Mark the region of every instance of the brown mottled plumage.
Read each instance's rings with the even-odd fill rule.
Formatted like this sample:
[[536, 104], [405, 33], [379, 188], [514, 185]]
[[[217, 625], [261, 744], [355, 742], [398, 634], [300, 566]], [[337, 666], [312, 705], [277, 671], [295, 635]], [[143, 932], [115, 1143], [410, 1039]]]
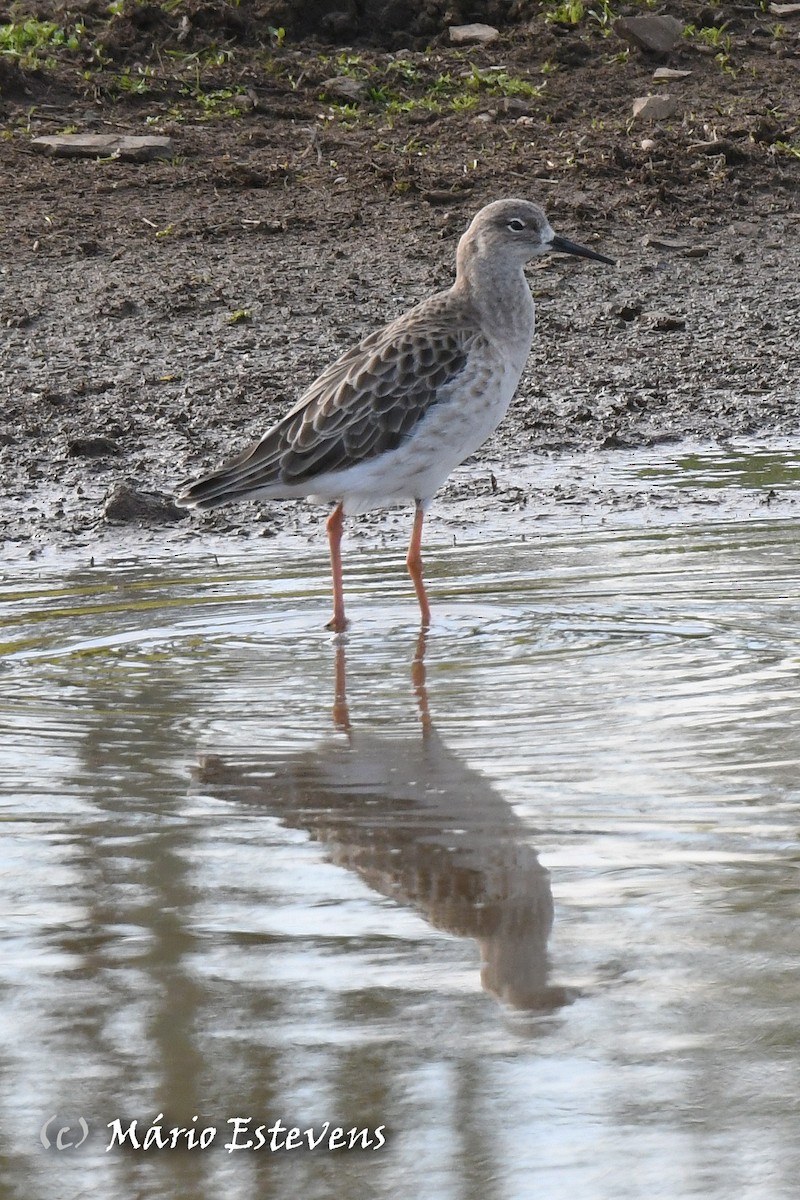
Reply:
[[414, 311], [415, 321], [402, 317], [403, 327], [398, 337], [397, 322], [375, 332], [326, 369], [295, 405], [259, 442], [192, 486], [185, 496], [200, 509], [258, 494], [276, 495], [272, 487], [284, 485], [301, 496], [317, 490], [306, 486], [319, 477], [396, 449], [435, 402], [440, 389], [464, 368], [472, 335], [468, 329], [443, 334], [436, 319], [439, 296]]

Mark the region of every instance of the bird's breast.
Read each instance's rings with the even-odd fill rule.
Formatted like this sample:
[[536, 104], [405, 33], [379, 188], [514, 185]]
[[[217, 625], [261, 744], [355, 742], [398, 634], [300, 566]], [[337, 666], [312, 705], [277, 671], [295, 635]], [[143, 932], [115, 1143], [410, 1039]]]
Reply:
[[486, 343], [479, 352], [473, 351], [461, 373], [441, 389], [439, 398], [419, 424], [412, 437], [419, 458], [435, 462], [447, 473], [478, 449], [497, 427], [505, 414], [516, 390], [527, 355], [520, 348], [516, 354], [509, 353], [507, 349]]

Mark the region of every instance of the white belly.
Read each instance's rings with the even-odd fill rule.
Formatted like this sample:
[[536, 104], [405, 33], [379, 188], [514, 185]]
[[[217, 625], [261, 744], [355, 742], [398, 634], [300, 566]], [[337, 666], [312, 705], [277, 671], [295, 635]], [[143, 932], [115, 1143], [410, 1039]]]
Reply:
[[502, 420], [516, 390], [527, 353], [511, 357], [497, 348], [472, 357], [464, 372], [446, 388], [414, 430], [410, 437], [394, 450], [339, 471], [318, 477], [309, 487], [313, 489], [312, 500], [343, 499], [345, 513], [352, 514], [399, 503], [430, 500], [454, 469], [481, 446]]

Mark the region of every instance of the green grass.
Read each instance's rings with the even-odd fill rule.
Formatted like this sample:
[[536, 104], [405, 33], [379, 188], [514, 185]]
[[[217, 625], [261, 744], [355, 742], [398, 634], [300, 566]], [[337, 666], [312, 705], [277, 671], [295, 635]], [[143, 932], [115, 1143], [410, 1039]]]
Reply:
[[114, 78], [112, 87], [120, 94], [146, 96], [151, 90], [152, 77], [155, 73], [153, 68], [138, 66], [135, 72], [126, 67]]
[[52, 22], [31, 18], [24, 21], [0, 25], [0, 53], [15, 57], [25, 64], [35, 65], [48, 56], [48, 52], [58, 49], [77, 50], [86, 31], [84, 24], [78, 23], [69, 30]]
[[416, 97], [389, 96], [385, 111], [390, 116], [421, 111], [436, 113], [447, 111], [457, 112], [468, 112], [478, 106], [481, 96], [532, 99], [538, 98], [544, 90], [544, 83], [535, 84], [518, 76], [511, 75], [504, 69], [480, 69], [474, 66], [463, 76], [455, 76], [449, 72], [443, 72], [430, 81], [423, 95]]
[[723, 28], [718, 26], [705, 26], [699, 27], [689, 23], [684, 30], [684, 36], [693, 38], [699, 42], [714, 48], [729, 50], [731, 45], [731, 37], [725, 33]]
[[473, 66], [470, 75], [465, 82], [465, 86], [469, 91], [485, 93], [510, 98], [536, 98], [541, 95], [544, 84], [535, 85], [520, 77], [510, 75], [503, 69], [497, 70], [493, 69], [481, 70]]
[[566, 0], [545, 13], [545, 21], [549, 23], [571, 26], [578, 25], [583, 19], [586, 11], [582, 0]]
[[[190, 99], [209, 117], [216, 117], [239, 118], [243, 116], [242, 108], [232, 102], [237, 93], [234, 89], [228, 88], [206, 90], [200, 81], [199, 72], [193, 85], [185, 84], [180, 89], [181, 95]], [[181, 117], [185, 114], [176, 113], [172, 110], [173, 114]]]
[[604, 36], [610, 35], [612, 31], [612, 26], [618, 15], [612, 8], [609, 0], [599, 0], [596, 6], [589, 10], [588, 16], [599, 25]]
[[730, 35], [725, 32], [724, 27], [716, 26], [708, 26], [698, 27], [690, 23], [684, 29], [683, 36], [718, 51], [714, 57], [722, 72], [734, 76], [736, 73], [731, 63], [730, 55], [732, 47], [732, 40]]
[[388, 64], [386, 70], [399, 77], [400, 81], [406, 84], [417, 84], [422, 78], [422, 73], [414, 64], [402, 58], [394, 60]]
[[469, 111], [477, 106], [479, 102], [479, 96], [474, 92], [461, 95], [457, 95], [452, 98], [450, 102], [450, 107], [453, 112], [464, 112]]

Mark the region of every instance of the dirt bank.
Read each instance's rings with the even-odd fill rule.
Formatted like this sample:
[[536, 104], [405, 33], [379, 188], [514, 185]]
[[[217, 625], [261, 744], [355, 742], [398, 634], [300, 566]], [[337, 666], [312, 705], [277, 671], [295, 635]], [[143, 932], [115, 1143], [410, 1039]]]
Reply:
[[[793, 433], [800, 418], [797, 347], [800, 319], [800, 99], [796, 88], [800, 26], [742, 4], [719, 14], [681, 3], [670, 8], [691, 30], [667, 57], [653, 58], [627, 46], [599, 11], [570, 25], [552, 20], [553, 8], [533, 3], [488, 46], [453, 48], [435, 5], [436, 30], [402, 36], [392, 27], [383, 48], [356, 26], [327, 21], [316, 40], [294, 41], [286, 29], [254, 22], [254, 7], [124, 5], [117, 17], [84, 4], [82, 13], [58, 10], [72, 43], [0, 56], [0, 89], [3, 265], [0, 269], [0, 467], [4, 497], [0, 537], [20, 548], [119, 540], [121, 528], [104, 515], [107, 500], [120, 485], [167, 496], [181, 479], [256, 437], [334, 354], [452, 278], [455, 242], [472, 214], [486, 201], [514, 193], [541, 201], [557, 230], [618, 257], [617, 268], [563, 259], [544, 260], [529, 272], [540, 315], [537, 341], [513, 409], [485, 453], [486, 462], [531, 464], [540, 453], [648, 445], [667, 438], [725, 437], [755, 430]], [[64, 131], [159, 134], [173, 139], [169, 158], [148, 162], [52, 158], [33, 151], [32, 138]], [[295, 518], [295, 505], [180, 519], [163, 503], [153, 516], [164, 539], [185, 539], [193, 531], [272, 533]], [[677, 105], [674, 117], [656, 124], [632, 120], [632, 100], [667, 86]], [[653, 82], [654, 70], [664, 66], [690, 73], [665, 85]], [[117, 519], [143, 520], [122, 502]]]

